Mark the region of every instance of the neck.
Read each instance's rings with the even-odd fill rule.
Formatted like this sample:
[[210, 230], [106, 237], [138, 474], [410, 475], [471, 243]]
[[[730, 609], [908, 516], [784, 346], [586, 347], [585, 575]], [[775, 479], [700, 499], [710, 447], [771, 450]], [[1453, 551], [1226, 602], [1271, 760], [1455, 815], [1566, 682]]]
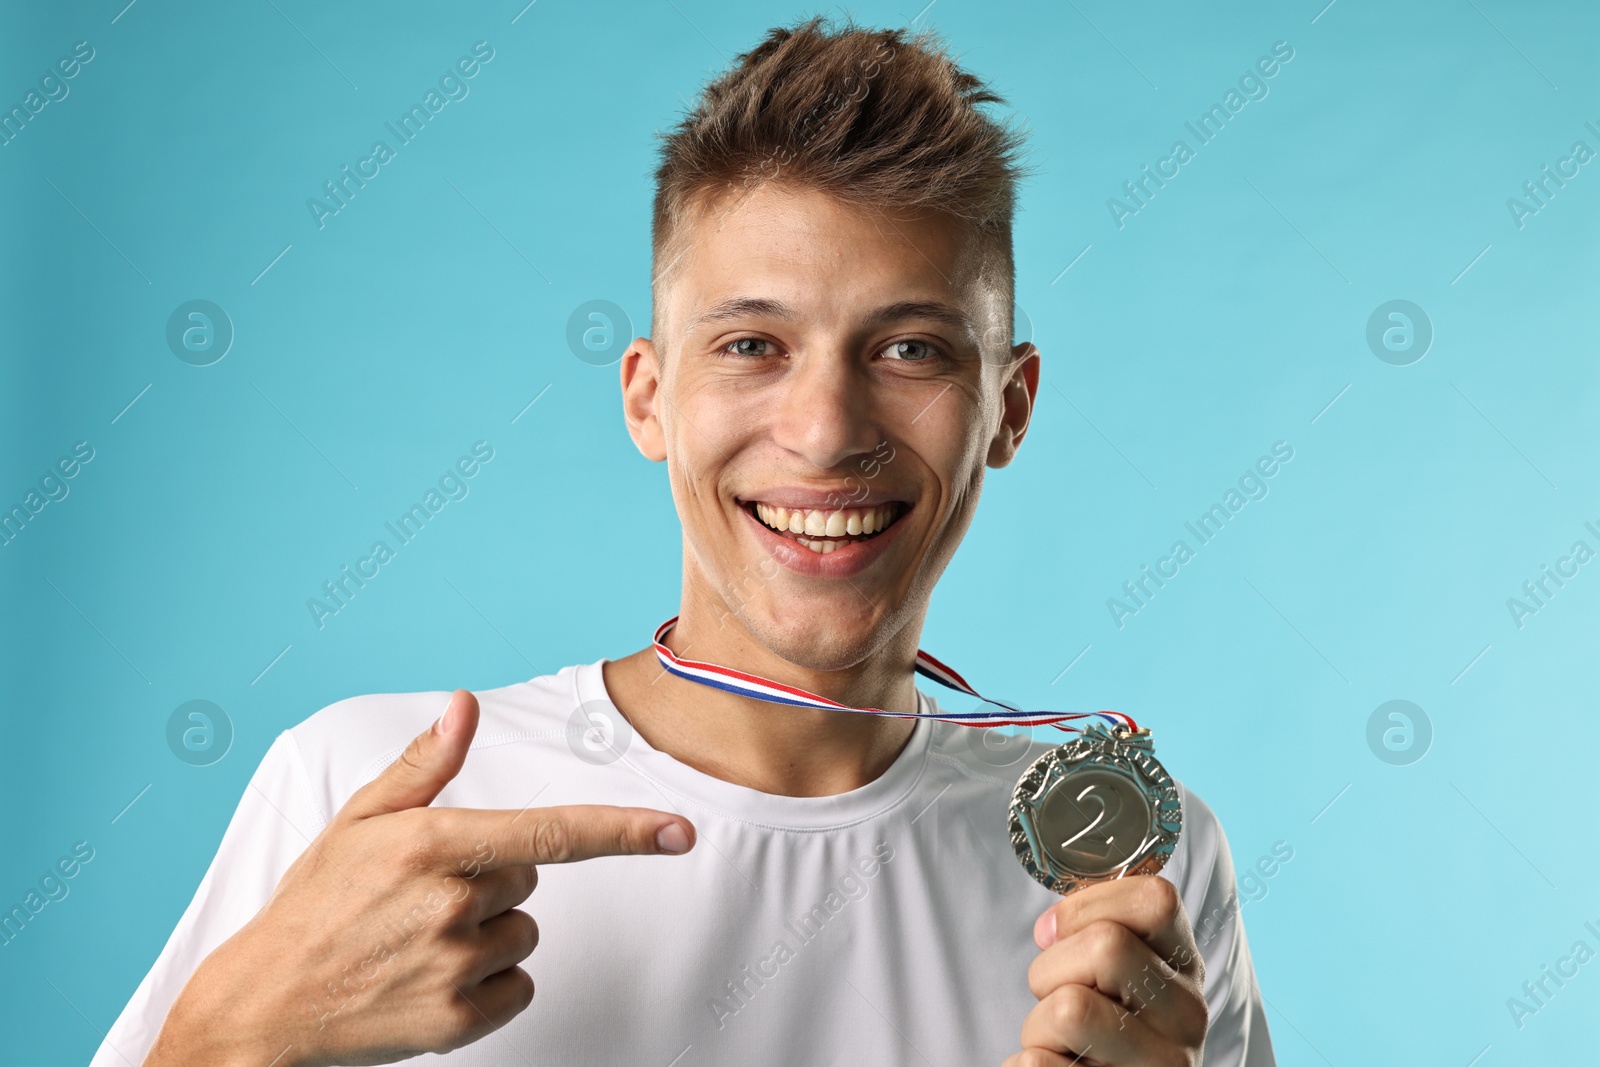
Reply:
[[[917, 720], [840, 711], [790, 707], [723, 691], [666, 673], [652, 647], [604, 665], [604, 680], [612, 701], [647, 743], [706, 774], [767, 793], [791, 796], [827, 796], [858, 788], [876, 779], [893, 763], [910, 738]], [[718, 601], [715, 606], [686, 594], [683, 613], [664, 643], [678, 656], [728, 667], [812, 692], [851, 706], [912, 713], [918, 709], [913, 670], [918, 626], [907, 626], [886, 645], [858, 663], [836, 670], [818, 670], [787, 661], [760, 642]]]

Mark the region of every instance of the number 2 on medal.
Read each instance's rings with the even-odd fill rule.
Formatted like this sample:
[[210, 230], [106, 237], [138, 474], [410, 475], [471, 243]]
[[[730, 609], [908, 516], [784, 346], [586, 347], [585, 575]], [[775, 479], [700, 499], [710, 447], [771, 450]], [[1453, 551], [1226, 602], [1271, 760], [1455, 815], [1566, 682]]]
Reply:
[[[1093, 842], [1103, 843], [1104, 847], [1097, 851], [1090, 848], [1081, 847], [1074, 849], [1073, 844], [1086, 836], [1104, 821], [1115, 816], [1120, 808], [1120, 797], [1113, 792], [1112, 798], [1117, 810], [1113, 810], [1100, 792], [1089, 798], [1098, 808], [1093, 820], [1071, 837], [1061, 843], [1061, 848], [1100, 858], [1104, 858], [1109, 852], [1114, 840], [1114, 835], [1100, 834], [1089, 840]], [[1080, 803], [1097, 787], [1091, 783], [1079, 793], [1076, 799]]]

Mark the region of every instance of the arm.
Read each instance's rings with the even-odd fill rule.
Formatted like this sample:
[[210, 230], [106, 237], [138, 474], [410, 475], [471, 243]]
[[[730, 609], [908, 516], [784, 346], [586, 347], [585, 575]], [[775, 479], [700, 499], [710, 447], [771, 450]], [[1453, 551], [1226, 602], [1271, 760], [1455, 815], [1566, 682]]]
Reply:
[[1210, 1018], [1203, 1056], [1204, 1067], [1275, 1067], [1275, 1057], [1244, 927], [1229, 844], [1218, 819], [1199, 797], [1185, 790], [1185, 820], [1195, 831], [1184, 897], [1193, 922], [1197, 945], [1206, 965], [1205, 997]]

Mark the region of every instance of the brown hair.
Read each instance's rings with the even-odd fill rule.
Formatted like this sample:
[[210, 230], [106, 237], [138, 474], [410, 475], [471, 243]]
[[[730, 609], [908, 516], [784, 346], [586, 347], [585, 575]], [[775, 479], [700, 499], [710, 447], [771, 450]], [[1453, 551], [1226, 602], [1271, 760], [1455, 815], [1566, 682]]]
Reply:
[[663, 138], [652, 218], [652, 249], [658, 278], [673, 231], [689, 209], [727, 190], [780, 180], [825, 191], [846, 201], [879, 211], [946, 211], [974, 228], [998, 267], [1008, 294], [1014, 285], [1011, 230], [1017, 181], [1026, 171], [1017, 161], [1024, 135], [982, 112], [977, 105], [1005, 102], [978, 78], [957, 66], [931, 31], [865, 30], [848, 21], [836, 30], [820, 15], [787, 28], [773, 28], [757, 47], [736, 57], [732, 67], [705, 87], [696, 106]]

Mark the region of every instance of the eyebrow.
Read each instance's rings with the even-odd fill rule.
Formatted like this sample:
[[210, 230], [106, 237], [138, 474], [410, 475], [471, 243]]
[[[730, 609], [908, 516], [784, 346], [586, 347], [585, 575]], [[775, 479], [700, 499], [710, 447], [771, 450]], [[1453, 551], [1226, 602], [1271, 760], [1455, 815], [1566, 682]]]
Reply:
[[[963, 333], [971, 333], [973, 329], [970, 318], [957, 307], [937, 301], [901, 301], [875, 308], [866, 315], [862, 325], [872, 328], [907, 319], [933, 320]], [[690, 322], [690, 329], [703, 324], [752, 317], [771, 318], [793, 322], [800, 317], [795, 310], [783, 302], [765, 298], [737, 297], [716, 303]]]

